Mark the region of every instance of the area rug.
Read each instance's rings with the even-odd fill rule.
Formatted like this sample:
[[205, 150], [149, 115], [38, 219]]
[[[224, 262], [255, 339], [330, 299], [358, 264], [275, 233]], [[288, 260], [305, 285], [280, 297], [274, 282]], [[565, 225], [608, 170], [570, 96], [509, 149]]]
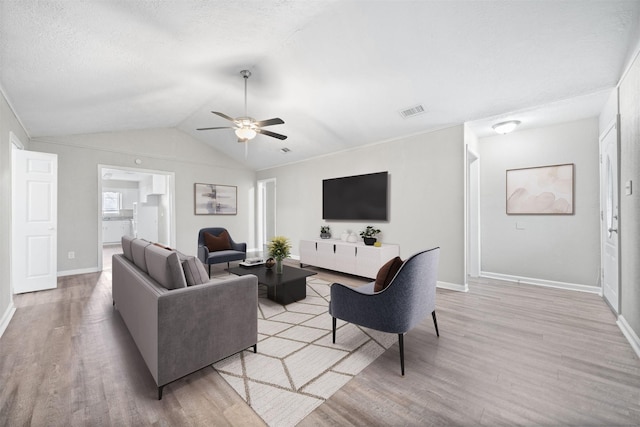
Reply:
[[320, 405], [397, 341], [397, 335], [385, 333], [338, 321], [337, 343], [333, 345], [331, 330], [332, 319], [328, 312], [328, 304], [330, 297], [330, 283], [310, 276], [307, 280], [307, 298], [301, 301], [284, 306], [266, 299], [266, 288], [260, 287], [258, 322], [258, 354], [249, 349], [212, 365], [221, 375], [269, 426], [278, 427], [294, 426]]

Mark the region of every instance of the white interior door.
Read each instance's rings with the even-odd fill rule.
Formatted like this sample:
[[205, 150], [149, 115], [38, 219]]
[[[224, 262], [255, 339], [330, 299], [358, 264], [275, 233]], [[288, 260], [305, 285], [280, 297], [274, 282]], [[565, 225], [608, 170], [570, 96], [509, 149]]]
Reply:
[[12, 280], [14, 293], [22, 293], [55, 288], [57, 284], [57, 155], [14, 149], [13, 154], [13, 204], [12, 269]]
[[607, 132], [601, 140], [602, 154], [601, 171], [602, 183], [601, 187], [602, 203], [602, 236], [603, 280], [603, 295], [615, 312], [619, 313], [619, 272], [618, 217], [619, 182], [618, 175], [618, 135], [617, 126], [613, 125]]

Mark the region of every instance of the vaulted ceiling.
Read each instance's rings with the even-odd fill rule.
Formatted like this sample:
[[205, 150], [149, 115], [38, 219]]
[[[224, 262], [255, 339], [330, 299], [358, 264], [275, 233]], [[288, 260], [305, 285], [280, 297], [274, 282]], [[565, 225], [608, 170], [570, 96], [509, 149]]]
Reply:
[[[520, 118], [524, 129], [555, 121], [596, 115], [620, 77], [639, 40], [640, 1], [593, 0], [449, 1], [306, 1], [284, 0], [240, 1], [235, 0], [131, 1], [0, 0], [0, 83], [4, 93], [31, 137], [170, 127], [176, 127], [253, 168], [259, 169], [466, 122], [482, 136], [498, 118]], [[242, 69], [249, 69], [253, 74], [248, 83], [248, 114], [258, 120], [280, 116], [286, 123], [268, 129], [289, 136], [285, 142], [260, 135], [250, 142], [247, 156], [231, 130], [195, 131], [198, 127], [225, 126], [229, 123], [209, 111], [220, 111], [234, 117], [244, 114]], [[421, 104], [425, 113], [404, 119], [399, 112]], [[285, 155], [280, 151], [284, 146], [292, 150]]]

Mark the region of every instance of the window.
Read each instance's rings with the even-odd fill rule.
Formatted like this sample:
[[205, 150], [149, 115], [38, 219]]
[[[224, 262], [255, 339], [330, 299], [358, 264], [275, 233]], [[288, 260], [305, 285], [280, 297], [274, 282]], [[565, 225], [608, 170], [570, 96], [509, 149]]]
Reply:
[[122, 196], [121, 192], [103, 192], [102, 209], [104, 213], [119, 213], [121, 208]]

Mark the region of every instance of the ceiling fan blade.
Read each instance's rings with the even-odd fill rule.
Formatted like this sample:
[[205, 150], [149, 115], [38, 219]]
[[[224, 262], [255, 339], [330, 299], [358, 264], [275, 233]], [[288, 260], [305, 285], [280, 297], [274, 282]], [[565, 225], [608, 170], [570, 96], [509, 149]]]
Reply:
[[209, 127], [207, 128], [201, 128], [195, 129], [199, 131], [207, 130], [224, 129], [235, 129], [232, 127]]
[[261, 134], [275, 138], [282, 140], [284, 140], [288, 137], [287, 136], [262, 129], [255, 129], [256, 132]]
[[257, 121], [255, 124], [260, 127], [269, 126], [273, 125], [284, 124], [283, 120], [279, 118], [273, 118], [267, 120]]
[[236, 119], [233, 118], [223, 113], [214, 111], [211, 111], [211, 113], [215, 114], [223, 118], [232, 122], [236, 123]]

